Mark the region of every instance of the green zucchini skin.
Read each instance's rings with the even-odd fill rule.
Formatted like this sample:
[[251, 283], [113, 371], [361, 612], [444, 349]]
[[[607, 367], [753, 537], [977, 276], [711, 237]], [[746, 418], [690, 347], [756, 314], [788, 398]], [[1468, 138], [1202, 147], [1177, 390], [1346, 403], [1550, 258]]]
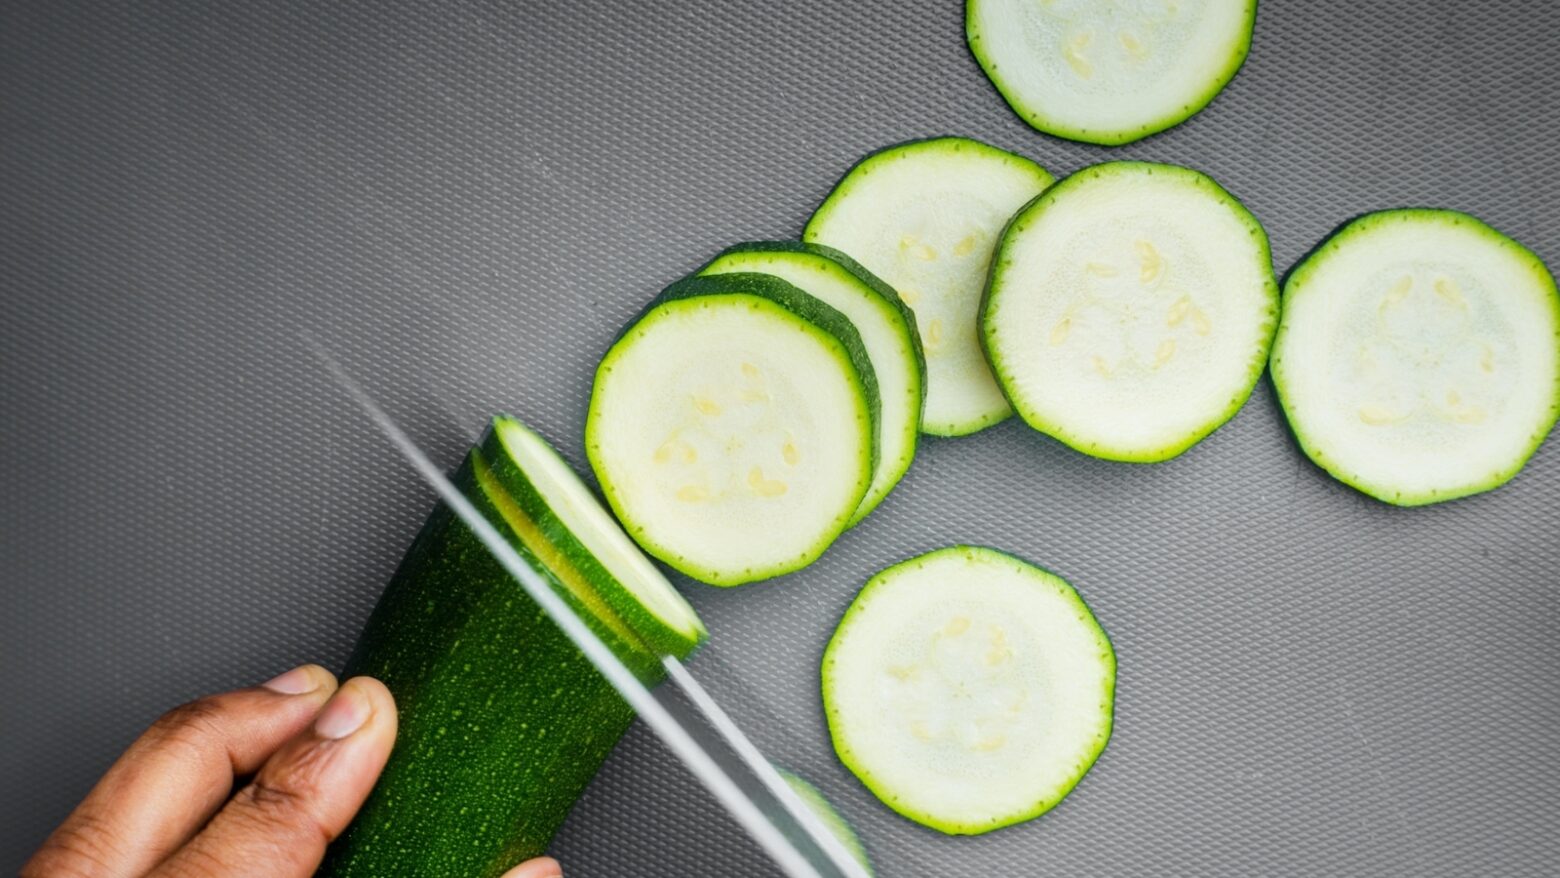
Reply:
[[[343, 674], [373, 676], [384, 682], [396, 698], [400, 723], [397, 743], [379, 782], [347, 831], [331, 846], [319, 875], [329, 878], [438, 875], [497, 876], [525, 859], [543, 854], [573, 806], [635, 716], [630, 707], [449, 508], [441, 503], [433, 510], [373, 612]], [[473, 450], [453, 476], [454, 483], [576, 610], [583, 606], [508, 528], [489, 489], [496, 483], [479, 448]], [[659, 679], [658, 660], [586, 610], [581, 614], [644, 681]]]
[[833, 247], [804, 241], [765, 241], [740, 243], [726, 248], [705, 266], [712, 265], [726, 255], [756, 252], [786, 253], [791, 252], [817, 256], [834, 262], [874, 292], [896, 312], [910, 329], [906, 337], [915, 354], [920, 387], [924, 389], [926, 382], [926, 366], [923, 346], [918, 332], [914, 331], [915, 319], [912, 311], [892, 286], [847, 254]]

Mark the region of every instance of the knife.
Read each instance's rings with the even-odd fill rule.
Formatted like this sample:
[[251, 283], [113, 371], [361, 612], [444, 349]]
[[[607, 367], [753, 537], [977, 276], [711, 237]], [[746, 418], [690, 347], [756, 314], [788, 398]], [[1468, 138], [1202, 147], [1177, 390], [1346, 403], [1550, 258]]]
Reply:
[[660, 740], [706, 788], [789, 878], [871, 878], [870, 873], [787, 783], [712, 696], [674, 655], [659, 656], [674, 694], [681, 696], [681, 705], [650, 690], [546, 582], [343, 367], [318, 341], [308, 334], [304, 338], [340, 388], [349, 395], [438, 497], [470, 528], [484, 546], [635, 711]]

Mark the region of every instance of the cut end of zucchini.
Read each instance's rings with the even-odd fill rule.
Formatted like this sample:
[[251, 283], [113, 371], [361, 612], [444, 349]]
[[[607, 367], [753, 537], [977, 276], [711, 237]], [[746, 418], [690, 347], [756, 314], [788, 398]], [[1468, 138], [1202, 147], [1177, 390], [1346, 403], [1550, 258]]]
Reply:
[[1136, 0], [1124, 3], [1104, 3], [1088, 0], [966, 0], [966, 38], [976, 60], [1013, 110], [1038, 130], [1063, 138], [1104, 145], [1124, 145], [1183, 122], [1206, 106], [1238, 72], [1249, 50], [1256, 11], [1256, 0]]
[[1264, 367], [1278, 317], [1279, 300], [1264, 229], [1237, 200], [1202, 173], [1174, 166], [1134, 162], [1114, 162], [1087, 168], [1059, 183], [1012, 218], [995, 256], [982, 318], [986, 348], [999, 383], [1025, 422], [1085, 453], [1113, 460], [1151, 463], [1178, 455], [1232, 417], [1249, 396]]
[[878, 460], [870, 487], [850, 521], [853, 526], [879, 505], [907, 471], [917, 448], [922, 413], [925, 365], [912, 314], [891, 287], [840, 251], [820, 245], [795, 242], [756, 242], [736, 245], [724, 251], [701, 270], [701, 275], [753, 272], [766, 274], [790, 283], [841, 312], [858, 330], [875, 374], [881, 404]]
[[955, 545], [888, 568], [868, 582], [842, 620], [822, 659], [823, 701], [835, 747], [842, 761], [884, 802], [907, 818], [950, 834], [978, 834], [1030, 819], [1054, 807], [1081, 779], [1106, 745], [1111, 732], [1116, 664], [1111, 644], [1083, 601], [1065, 580], [994, 549]]
[[714, 585], [736, 585], [788, 573], [814, 561], [849, 524], [871, 482], [875, 459], [876, 387], [860, 337], [841, 313], [775, 277], [747, 273], [689, 278], [674, 284], [614, 345], [598, 367], [586, 429], [587, 452], [609, 502], [632, 537], [651, 554], [690, 576]]
[[494, 456], [499, 485], [522, 504], [532, 508], [532, 518], [570, 567], [584, 568], [603, 602], [651, 651], [684, 657], [707, 637], [707, 630], [692, 607], [632, 541], [573, 470], [544, 439], [512, 417], [499, 416], [493, 423], [493, 432], [503, 453]]
[[1560, 414], [1560, 301], [1553, 278], [1534, 253], [1471, 216], [1448, 210], [1408, 209], [1372, 213], [1347, 224], [1295, 269], [1285, 286], [1285, 309], [1272, 357], [1274, 381], [1288, 420], [1306, 454], [1339, 480], [1387, 503], [1409, 506], [1439, 502], [1492, 489], [1511, 479], [1540, 445]]
[[1013, 412], [992, 377], [980, 347], [976, 325], [982, 288], [996, 238], [1011, 214], [1053, 182], [1048, 172], [1029, 160], [966, 138], [946, 137], [898, 145], [868, 156], [848, 172], [810, 219], [803, 239], [842, 250], [889, 283], [914, 313], [927, 367], [927, 390], [921, 431], [934, 435], [953, 436], [969, 434], [1004, 420]]

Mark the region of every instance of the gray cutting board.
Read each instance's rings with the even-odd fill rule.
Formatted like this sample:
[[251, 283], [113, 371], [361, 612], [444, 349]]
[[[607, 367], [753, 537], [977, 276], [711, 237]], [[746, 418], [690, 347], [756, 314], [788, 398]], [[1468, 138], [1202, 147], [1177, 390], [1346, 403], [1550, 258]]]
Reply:
[[[307, 329], [332, 346], [443, 463], [453, 465], [491, 412], [508, 409], [532, 421], [576, 463], [591, 371], [617, 328], [662, 286], [734, 240], [793, 237], [837, 177], [864, 152], [938, 132], [970, 135], [1033, 157], [1058, 174], [1110, 156], [1179, 162], [1209, 171], [1267, 224], [1280, 273], [1345, 218], [1404, 204], [1456, 207], [1479, 215], [1560, 266], [1560, 3], [1273, 0], [1263, 5], [1249, 63], [1227, 91], [1188, 125], [1118, 151], [1071, 144], [1032, 132], [1006, 109], [963, 47], [961, 3], [325, 3], [95, 3], [11, 0], [0, 5], [0, 869], [12, 870], [138, 730], [168, 706], [206, 691], [254, 682], [305, 659], [338, 664], [431, 503], [431, 496], [323, 378], [298, 338]], [[1011, 422], [966, 439], [929, 441], [897, 493], [810, 570], [767, 584], [723, 591], [680, 580], [715, 635], [697, 666], [766, 745], [835, 797], [883, 861], [925, 875], [1554, 875], [1560, 841], [1560, 441], [1551, 440], [1512, 484], [1490, 494], [1419, 511], [1385, 508], [1328, 479], [1296, 450], [1265, 381], [1237, 419], [1173, 463], [1137, 467], [1090, 460]], [[1072, 578], [1114, 637], [1121, 664], [1117, 736], [1068, 802], [1043, 819], [978, 839], [942, 838], [881, 808], [828, 753], [818, 701], [815, 664], [836, 619], [869, 574], [908, 555], [959, 540], [995, 544]], [[575, 813], [557, 845], [571, 876], [770, 875], [760, 854], [642, 728], [634, 728]]]

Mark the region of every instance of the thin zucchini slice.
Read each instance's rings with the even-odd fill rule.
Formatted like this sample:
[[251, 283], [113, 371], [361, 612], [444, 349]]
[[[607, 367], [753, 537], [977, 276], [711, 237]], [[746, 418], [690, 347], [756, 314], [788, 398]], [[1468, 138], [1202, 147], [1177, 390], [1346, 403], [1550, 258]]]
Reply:
[[544, 439], [512, 417], [498, 416], [483, 447], [500, 488], [511, 498], [521, 516], [511, 516], [512, 529], [535, 545], [534, 553], [550, 552], [550, 569], [573, 568], [591, 583], [593, 593], [624, 622], [638, 640], [656, 654], [684, 655], [708, 635], [695, 611], [630, 539], [573, 470]]
[[1111, 643], [1083, 600], [1064, 579], [989, 547], [954, 546], [904, 561], [874, 576], [857, 596], [828, 645], [822, 663], [822, 700], [837, 755], [877, 797], [904, 817], [949, 834], [979, 834], [1036, 817], [1058, 804], [1093, 765], [1109, 739], [1114, 712], [1115, 660]]
[[805, 779], [785, 769], [776, 767], [777, 772], [805, 804], [822, 820], [824, 824], [865, 869], [868, 875], [874, 874], [870, 859], [863, 844], [853, 828], [820, 791]]
[[1255, 0], [966, 0], [966, 37], [974, 57], [1014, 111], [1036, 129], [1060, 137], [1108, 146], [1129, 143], [1181, 123], [1205, 107], [1232, 80], [1248, 55], [1256, 12]]
[[1513, 478], [1541, 443], [1560, 415], [1560, 302], [1554, 279], [1536, 254], [1470, 215], [1447, 210], [1405, 209], [1371, 213], [1348, 223], [1291, 272], [1285, 286], [1283, 317], [1272, 355], [1272, 373], [1286, 416], [1305, 454], [1340, 481], [1387, 503], [1413, 507], [1490, 490]]
[[[633, 718], [633, 711], [554, 623], [533, 603], [466, 524], [442, 503], [435, 507], [374, 609], [343, 675], [371, 674], [386, 683], [396, 699], [400, 722], [397, 742], [382, 775], [352, 824], [332, 845], [318, 875], [331, 878], [425, 875], [495, 876], [544, 850]], [[612, 520], [542, 440], [512, 420], [501, 418], [451, 477], [459, 489], [618, 655], [649, 685], [662, 676], [657, 654], [643, 640], [653, 639], [685, 658], [703, 637], [704, 627], [654, 568], [621, 533], [611, 536]]]
[[853, 167], [814, 213], [803, 239], [842, 250], [889, 283], [914, 312], [926, 359], [928, 376], [922, 431], [941, 436], [966, 435], [1001, 421], [1013, 413], [992, 377], [977, 340], [976, 319], [982, 288], [996, 236], [1012, 213], [1051, 184], [1052, 176], [1029, 160], [969, 139], [951, 137], [905, 143], [871, 155]]
[[901, 479], [913, 460], [919, 436], [925, 378], [925, 365], [912, 314], [893, 289], [844, 253], [821, 245], [792, 242], [760, 242], [734, 245], [698, 272], [705, 275], [738, 272], [762, 272], [791, 283], [843, 313], [859, 331], [875, 374], [881, 404], [879, 457], [871, 485], [851, 520], [852, 526], [872, 511]]
[[1232, 417], [1249, 396], [1264, 367], [1278, 316], [1278, 292], [1265, 231], [1241, 203], [1207, 176], [1183, 167], [1116, 161], [1084, 169], [1057, 184], [1013, 217], [997, 248], [982, 314], [983, 338], [995, 375], [1020, 416], [1032, 427], [1092, 456], [1121, 461], [1154, 462], [1178, 455]]
[[812, 563], [850, 523], [872, 481], [877, 449], [878, 397], [874, 372], [859, 333], [841, 312], [778, 278], [753, 272], [687, 278], [672, 285], [620, 336], [598, 366], [586, 424], [586, 450], [608, 502], [629, 533], [646, 551], [687, 575], [714, 585], [735, 585], [781, 575]]

